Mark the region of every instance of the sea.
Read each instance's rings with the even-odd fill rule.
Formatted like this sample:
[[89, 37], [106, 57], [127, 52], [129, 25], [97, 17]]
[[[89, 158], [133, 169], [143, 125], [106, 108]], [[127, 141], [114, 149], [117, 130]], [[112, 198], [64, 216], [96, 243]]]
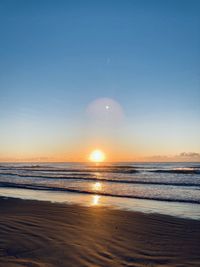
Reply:
[[122, 209], [142, 212], [147, 213], [156, 213], [192, 219], [200, 220], [200, 163], [144, 163], [124, 162], [122, 163], [24, 163], [0, 163], [0, 196], [45, 201], [57, 202], [90, 206], [103, 206], [116, 209]]

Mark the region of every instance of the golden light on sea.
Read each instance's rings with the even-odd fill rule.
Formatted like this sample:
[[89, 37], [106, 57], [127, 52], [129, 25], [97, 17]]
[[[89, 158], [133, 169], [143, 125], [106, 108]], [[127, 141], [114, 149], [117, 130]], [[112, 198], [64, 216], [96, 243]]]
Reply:
[[92, 151], [89, 157], [89, 159], [90, 161], [98, 163], [99, 162], [103, 162], [105, 159], [105, 153], [102, 151], [98, 149], [97, 149], [93, 151]]
[[92, 197], [92, 205], [99, 205], [100, 196], [98, 195], [96, 195]]
[[98, 191], [100, 191], [102, 188], [102, 184], [99, 182], [95, 182], [93, 185], [93, 190]]

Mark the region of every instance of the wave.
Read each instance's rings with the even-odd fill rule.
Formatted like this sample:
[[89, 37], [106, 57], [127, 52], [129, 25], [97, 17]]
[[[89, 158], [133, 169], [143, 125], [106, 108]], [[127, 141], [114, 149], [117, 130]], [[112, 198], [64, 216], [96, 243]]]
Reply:
[[[49, 176], [48, 174], [48, 176], [44, 174], [43, 176], [43, 174], [39, 175], [41, 174], [37, 175], [28, 173], [30, 174], [23, 173], [25, 174], [21, 173], [20, 175], [19, 173], [7, 172], [0, 172], [0, 175], [8, 175], [12, 176], [27, 177], [34, 177], [49, 178], [49, 179], [53, 178], [57, 179], [55, 178], [66, 178], [70, 176], [67, 173], [66, 175], [68, 176], [64, 176], [59, 174], [56, 176]], [[88, 177], [95, 175], [91, 173], [73, 173], [73, 176], [90, 176]]]
[[0, 182], [0, 187], [13, 188], [29, 189], [34, 190], [54, 191], [63, 192], [79, 193], [83, 194], [94, 195], [107, 196], [111, 197], [126, 198], [136, 199], [151, 200], [157, 201], [174, 202], [187, 203], [196, 204], [200, 204], [200, 200], [186, 199], [171, 198], [167, 198], [163, 197], [164, 198], [156, 197], [141, 196], [135, 195], [125, 195], [105, 193], [103, 192], [98, 193], [85, 190], [82, 190], [69, 188], [51, 187], [38, 185], [22, 184], [24, 185], [14, 183], [6, 182]]
[[50, 168], [54, 168], [54, 166], [50, 166], [44, 165], [46, 166], [38, 165], [18, 165], [20, 166], [12, 165], [2, 165], [1, 163], [0, 168], [13, 169], [19, 169], [23, 168], [28, 169], [43, 168], [47, 167]]
[[1, 170], [9, 170], [22, 171], [41, 172], [60, 172], [67, 173], [71, 172], [82, 173], [84, 172], [91, 173], [97, 172], [102, 173], [108, 172], [106, 173], [124, 173], [129, 174], [136, 173], [140, 172], [134, 167], [120, 166], [115, 167], [111, 166], [104, 167], [106, 166], [100, 166], [98, 167], [94, 166], [92, 167], [79, 169], [73, 168], [64, 169], [48, 168], [40, 168], [36, 167], [32, 168], [13, 167], [9, 168], [5, 167], [1, 167]]
[[90, 177], [84, 177], [64, 176], [59, 176], [55, 177], [43, 176], [44, 175], [38, 176], [22, 174], [4, 173], [0, 173], [0, 175], [7, 176], [15, 176], [25, 178], [31, 178], [53, 180], [59, 180], [59, 179], [68, 181], [71, 180], [87, 181], [102, 182], [116, 183], [127, 184], [134, 184], [153, 185], [165, 185], [170, 186], [168, 185], [175, 186], [186, 186], [190, 187], [195, 186], [199, 186], [200, 188], [200, 183], [190, 182], [174, 182], [168, 181], [170, 182], [163, 181], [165, 182], [159, 181], [155, 181], [129, 180], [124, 180], [106, 178]]
[[200, 169], [200, 165], [193, 165], [190, 167], [188, 168], [193, 168]]
[[188, 169], [185, 168], [181, 169], [168, 169], [166, 170], [162, 169], [154, 170], [150, 170], [150, 172], [159, 173], [166, 173], [181, 174], [200, 174], [200, 170], [196, 168]]
[[133, 174], [143, 172], [159, 173], [184, 174], [200, 174], [200, 170], [199, 166], [185, 167], [181, 168], [161, 169], [156, 168], [158, 167], [149, 166], [143, 167], [139, 166], [119, 165], [110, 165], [88, 166], [84, 166], [77, 168], [71, 168], [68, 166], [64, 167], [46, 166], [37, 165], [23, 166], [12, 166], [0, 165], [0, 170], [5, 171], [18, 171], [39, 172], [60, 173], [82, 173], [80, 174], [87, 173], [87, 174], [96, 172], [103, 173], [110, 173]]

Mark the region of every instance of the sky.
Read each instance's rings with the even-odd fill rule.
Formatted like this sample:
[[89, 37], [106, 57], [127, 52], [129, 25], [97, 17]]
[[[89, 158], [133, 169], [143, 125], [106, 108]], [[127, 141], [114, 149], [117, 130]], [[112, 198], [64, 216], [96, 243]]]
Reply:
[[200, 73], [200, 1], [192, 0], [110, 0], [81, 1], [75, 0], [68, 1], [44, 0], [0, 0], [0, 156], [0, 161], [86, 161], [90, 152], [94, 149], [102, 149], [105, 153], [108, 161], [171, 160], [200, 160]]

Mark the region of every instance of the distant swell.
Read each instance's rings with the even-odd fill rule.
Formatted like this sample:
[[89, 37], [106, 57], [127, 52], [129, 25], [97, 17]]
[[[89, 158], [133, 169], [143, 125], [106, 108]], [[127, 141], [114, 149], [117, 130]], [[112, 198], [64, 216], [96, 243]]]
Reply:
[[9, 171], [20, 171], [39, 172], [60, 173], [82, 173], [80, 174], [87, 173], [96, 173], [94, 172], [103, 173], [111, 173], [128, 174], [132, 174], [144, 172], [160, 173], [183, 174], [200, 174], [200, 171], [199, 166], [195, 167], [182, 168], [172, 169], [154, 169], [149, 168], [145, 169], [144, 167], [132, 166], [125, 165], [113, 166], [99, 165], [101, 166], [87, 166], [87, 168], [57, 168], [49, 166], [41, 166], [37, 165], [29, 166], [12, 166], [10, 167], [1, 165], [0, 170]]
[[182, 169], [184, 170], [178, 169], [173, 169], [171, 170], [150, 170], [150, 172], [159, 173], [167, 173], [182, 174], [200, 174], [200, 170], [196, 169], [186, 170]]
[[0, 169], [3, 170], [22, 171], [41, 172], [48, 172], [57, 173], [61, 172], [66, 173], [72, 172], [81, 173], [87, 172], [88, 173], [92, 173], [96, 172], [101, 173], [120, 173], [129, 174], [136, 173], [140, 172], [134, 167], [120, 166], [114, 167], [110, 166], [104, 167], [106, 166], [101, 166], [97, 167], [92, 167], [84, 169], [85, 168], [81, 169], [59, 169], [53, 168], [55, 169], [50, 168], [34, 167], [23, 168], [19, 167], [11, 167], [13, 168], [1, 167]]
[[[110, 179], [104, 178], [90, 177], [86, 178], [88, 177], [61, 176], [54, 177], [44, 176], [43, 175], [39, 176], [30, 175], [22, 174], [4, 173], [0, 173], [0, 175], [7, 176], [15, 176], [25, 178], [30, 178], [54, 180], [60, 180], [58, 179], [65, 180], [74, 180], [85, 181], [104, 182], [114, 183], [131, 184], [139, 184], [150, 185], [154, 185], [181, 186], [188, 186], [190, 187], [195, 186], [199, 186], [200, 188], [200, 184], [199, 183], [189, 182], [191, 183], [185, 182], [186, 183], [174, 182], [163, 182], [159, 181], [159, 182], [154, 181], [130, 180], [124, 180]], [[85, 174], [85, 175], [89, 176], [86, 174]]]
[[118, 195], [114, 194], [106, 193], [101, 192], [101, 193], [92, 192], [84, 190], [79, 190], [67, 188], [52, 187], [44, 186], [37, 185], [37, 186], [26, 184], [22, 184], [24, 185], [14, 183], [4, 182], [0, 182], [0, 187], [13, 188], [19, 188], [26, 189], [39, 190], [52, 191], [69, 192], [86, 194], [93, 195], [97, 195], [113, 197], [127, 198], [136, 199], [153, 200], [169, 202], [176, 202], [187, 203], [200, 204], [200, 200], [194, 200], [188, 199], [190, 200], [184, 199], [170, 199], [166, 198], [152, 197], [128, 195]]

